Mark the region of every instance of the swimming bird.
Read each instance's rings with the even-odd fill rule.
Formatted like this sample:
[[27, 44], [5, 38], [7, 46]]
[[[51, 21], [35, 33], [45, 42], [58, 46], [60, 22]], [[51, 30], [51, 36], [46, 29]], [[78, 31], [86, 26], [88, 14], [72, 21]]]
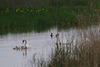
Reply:
[[16, 46], [16, 47], [12, 49], [14, 50], [20, 50], [20, 47]]
[[69, 42], [61, 42], [59, 38], [59, 34], [57, 32], [56, 37], [56, 44], [60, 44], [65, 45], [69, 44]]
[[25, 45], [20, 47], [17, 46], [12, 49], [15, 50], [21, 50], [19, 49], [23, 50], [21, 49], [27, 49], [31, 47], [27, 42], [28, 41], [24, 40], [21, 42]]
[[53, 37], [53, 33], [50, 34], [51, 38]]
[[21, 42], [25, 45], [20, 47], [22, 48], [20, 49], [26, 49], [32, 47], [26, 42], [28, 41], [24, 40]]
[[56, 43], [58, 44], [59, 41], [60, 43], [59, 38], [59, 34], [57, 32], [56, 36], [56, 40], [57, 38]]

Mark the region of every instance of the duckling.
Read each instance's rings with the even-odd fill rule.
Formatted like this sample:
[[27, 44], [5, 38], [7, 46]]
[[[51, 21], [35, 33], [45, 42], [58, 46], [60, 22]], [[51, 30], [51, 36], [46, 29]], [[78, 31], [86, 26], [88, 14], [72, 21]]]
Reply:
[[20, 50], [20, 47], [16, 46], [16, 47], [12, 49], [14, 50]]

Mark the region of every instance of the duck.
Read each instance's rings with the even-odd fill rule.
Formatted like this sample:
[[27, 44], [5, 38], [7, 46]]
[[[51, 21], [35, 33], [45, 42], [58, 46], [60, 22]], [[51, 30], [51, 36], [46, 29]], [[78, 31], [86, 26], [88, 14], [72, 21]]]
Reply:
[[53, 33], [50, 34], [51, 38], [53, 37]]
[[24, 44], [24, 46], [21, 46], [21, 49], [26, 49], [31, 47], [27, 42], [26, 40], [22, 40], [22, 44]]

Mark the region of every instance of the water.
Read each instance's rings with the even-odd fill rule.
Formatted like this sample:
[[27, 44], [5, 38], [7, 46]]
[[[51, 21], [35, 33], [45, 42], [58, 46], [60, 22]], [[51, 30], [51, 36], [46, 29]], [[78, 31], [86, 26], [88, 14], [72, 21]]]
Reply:
[[[51, 44], [51, 42], [50, 44], [51, 38], [49, 36], [49, 32], [37, 33], [32, 32], [30, 33], [15, 34], [9, 34], [4, 36], [0, 36], [0, 67], [18, 67], [16, 66], [21, 67], [26, 67], [23, 65], [27, 64], [27, 61], [31, 59], [32, 59], [33, 54], [36, 54], [36, 56], [41, 56], [41, 57], [45, 55], [45, 59], [46, 57], [49, 53], [50, 49], [48, 49], [48, 47], [50, 48]], [[23, 45], [22, 42], [23, 39], [26, 39], [31, 46], [31, 49], [19, 51], [13, 50], [13, 47], [17, 46], [21, 46]]]
[[[31, 60], [35, 60], [35, 61], [42, 58], [46, 60], [49, 60], [50, 56], [50, 55], [52, 51], [55, 47], [56, 39], [54, 35], [58, 33], [59, 33], [60, 37], [61, 40], [59, 41], [64, 42], [69, 41], [69, 43], [74, 35], [74, 40], [75, 38], [74, 42], [75, 42], [79, 34], [78, 35], [79, 30], [78, 29], [74, 29], [64, 30], [59, 31], [55, 28], [50, 30], [49, 30], [45, 32], [37, 33], [33, 32], [35, 31], [28, 33], [22, 33], [12, 34], [10, 33], [6, 35], [1, 35], [0, 38], [0, 67], [31, 67], [31, 62], [32, 64]], [[23, 45], [22, 42], [23, 39], [26, 39], [31, 46], [31, 48], [26, 50], [19, 50], [21, 51], [14, 50], [12, 49], [16, 46], [21, 46]], [[50, 37], [50, 33], [53, 32], [54, 36], [53, 34], [53, 38]], [[88, 29], [85, 31], [89, 31]], [[99, 27], [98, 28], [100, 31]], [[34, 65], [33, 67], [35, 67]]]

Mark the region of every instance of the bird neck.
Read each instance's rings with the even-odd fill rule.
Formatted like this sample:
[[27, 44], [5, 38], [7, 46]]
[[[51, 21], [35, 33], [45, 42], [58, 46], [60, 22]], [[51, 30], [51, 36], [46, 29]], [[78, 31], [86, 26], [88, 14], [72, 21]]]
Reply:
[[27, 41], [25, 39], [25, 47], [27, 45]]

